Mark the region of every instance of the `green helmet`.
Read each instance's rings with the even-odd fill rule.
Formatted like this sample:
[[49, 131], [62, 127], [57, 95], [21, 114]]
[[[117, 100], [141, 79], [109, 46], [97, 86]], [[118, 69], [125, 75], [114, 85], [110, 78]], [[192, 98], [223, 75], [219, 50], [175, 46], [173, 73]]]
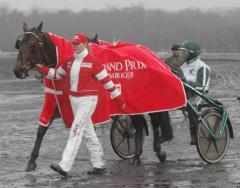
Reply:
[[201, 48], [197, 43], [190, 41], [184, 41], [179, 50], [181, 50], [187, 52], [188, 56], [187, 54], [188, 57], [185, 56], [186, 59], [184, 60], [188, 60], [187, 61], [192, 59], [200, 55], [201, 53]]

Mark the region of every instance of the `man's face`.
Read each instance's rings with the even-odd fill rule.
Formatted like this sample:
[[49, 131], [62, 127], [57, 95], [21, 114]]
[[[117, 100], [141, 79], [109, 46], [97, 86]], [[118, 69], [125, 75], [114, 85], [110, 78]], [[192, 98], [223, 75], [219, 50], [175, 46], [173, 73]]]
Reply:
[[191, 54], [191, 52], [187, 50], [182, 49], [180, 50], [179, 51], [179, 61], [182, 62], [188, 61]]
[[179, 50], [172, 50], [173, 56], [178, 57], [179, 55]]
[[87, 44], [86, 43], [82, 43], [76, 44], [73, 43], [73, 45], [74, 53], [77, 54], [81, 53], [86, 47]]

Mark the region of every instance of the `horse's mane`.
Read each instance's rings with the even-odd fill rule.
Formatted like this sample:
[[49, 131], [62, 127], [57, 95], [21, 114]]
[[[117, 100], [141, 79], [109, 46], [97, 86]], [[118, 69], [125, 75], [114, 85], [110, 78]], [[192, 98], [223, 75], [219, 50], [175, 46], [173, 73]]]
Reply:
[[43, 33], [43, 43], [45, 50], [45, 52], [46, 56], [45, 54], [46, 65], [52, 66], [55, 67], [57, 63], [57, 60], [56, 47], [52, 40], [50, 38], [47, 33]]

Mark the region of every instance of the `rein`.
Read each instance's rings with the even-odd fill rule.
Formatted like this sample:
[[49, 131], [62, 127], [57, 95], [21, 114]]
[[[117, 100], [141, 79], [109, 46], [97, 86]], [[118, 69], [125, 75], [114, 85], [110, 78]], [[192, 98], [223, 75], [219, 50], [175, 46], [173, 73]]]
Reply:
[[[42, 39], [36, 34], [32, 32], [25, 32], [24, 35], [29, 34], [33, 35], [37, 40], [38, 42], [39, 47], [40, 45], [40, 57], [39, 61], [40, 63], [38, 64], [44, 64], [45, 66], [45, 61], [43, 61], [45, 58], [45, 54], [44, 43]], [[35, 68], [36, 60], [38, 59], [34, 58], [36, 59], [32, 59], [31, 62], [32, 68]], [[41, 36], [42, 38], [42, 34], [41, 32]]]

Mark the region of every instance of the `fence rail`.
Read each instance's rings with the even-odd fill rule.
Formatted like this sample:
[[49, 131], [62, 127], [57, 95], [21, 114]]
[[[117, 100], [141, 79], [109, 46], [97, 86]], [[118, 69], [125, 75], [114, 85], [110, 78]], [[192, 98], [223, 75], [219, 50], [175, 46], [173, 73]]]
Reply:
[[[240, 53], [203, 53], [202, 52], [201, 59], [206, 60], [213, 60], [230, 61], [240, 61]], [[11, 57], [15, 57], [17, 56], [17, 52], [6, 52], [0, 51], [0, 58], [2, 58], [7, 57], [5, 58]], [[157, 52], [156, 54], [163, 59], [167, 59], [166, 58], [172, 55], [171, 54], [170, 52]]]
[[[201, 55], [201, 59], [206, 60], [213, 60], [230, 61], [240, 61], [240, 53], [202, 53]], [[165, 59], [170, 56], [171, 56], [171, 53], [169, 52], [157, 52], [157, 55], [162, 58]]]

